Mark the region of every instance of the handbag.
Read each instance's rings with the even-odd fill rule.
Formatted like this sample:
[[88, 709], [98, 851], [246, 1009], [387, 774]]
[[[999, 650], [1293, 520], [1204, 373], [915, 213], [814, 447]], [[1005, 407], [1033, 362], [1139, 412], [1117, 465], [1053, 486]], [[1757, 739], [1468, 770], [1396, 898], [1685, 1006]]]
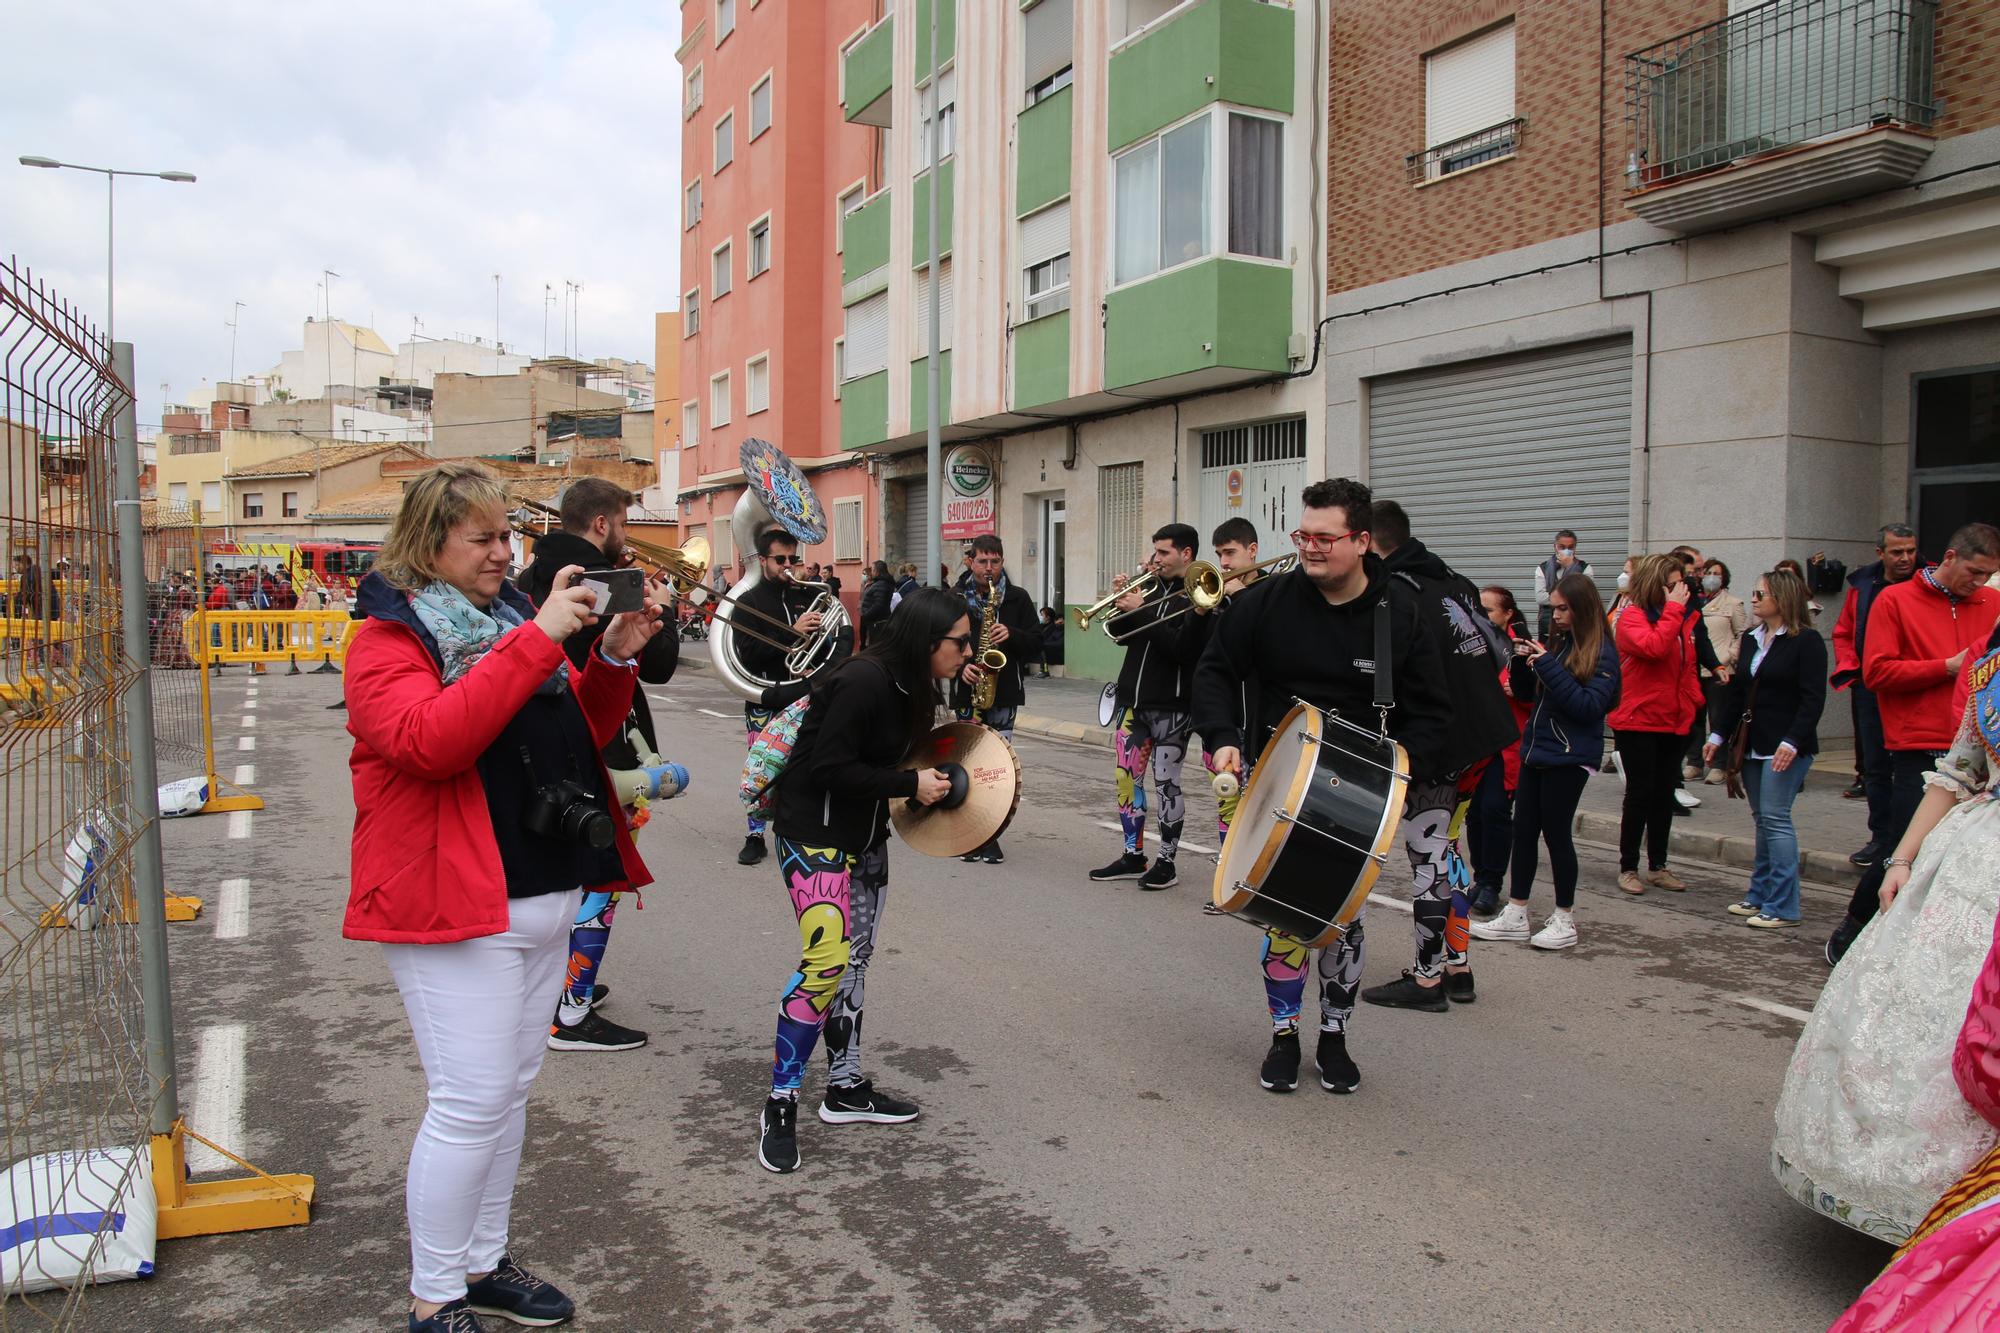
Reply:
[[1750, 742], [1749, 737], [1759, 679], [1758, 675], [1753, 675], [1747, 696], [1745, 708], [1727, 744], [1724, 771], [1727, 796], [1733, 799], [1743, 799], [1746, 795], [1739, 775], [1749, 755]]

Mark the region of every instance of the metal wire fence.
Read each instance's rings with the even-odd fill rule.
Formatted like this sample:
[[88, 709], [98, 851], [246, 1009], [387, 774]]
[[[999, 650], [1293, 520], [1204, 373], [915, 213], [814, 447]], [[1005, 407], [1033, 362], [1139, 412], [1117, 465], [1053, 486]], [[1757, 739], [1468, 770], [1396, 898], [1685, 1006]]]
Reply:
[[[115, 1202], [129, 1189], [142, 1189], [152, 1083], [145, 1062], [138, 933], [130, 923], [132, 849], [140, 830], [129, 804], [118, 711], [136, 670], [122, 651], [115, 539], [113, 416], [130, 398], [111, 367], [108, 343], [76, 312], [14, 262], [0, 267], [0, 554], [7, 560], [6, 617], [0, 621], [0, 1170], [0, 1200], [15, 1220], [0, 1246], [0, 1329], [66, 1327], [77, 1321], [113, 1229]], [[25, 1237], [35, 1241], [44, 1263], [60, 1251], [84, 1280], [33, 1294], [14, 1247]]]
[[188, 624], [204, 603], [206, 588], [202, 578], [201, 533], [195, 512], [184, 506], [170, 507], [163, 503], [153, 505], [145, 523], [145, 564], [148, 586], [148, 615], [152, 671], [150, 676], [156, 743], [164, 771], [187, 765], [206, 766], [207, 759], [199, 660], [189, 647]]

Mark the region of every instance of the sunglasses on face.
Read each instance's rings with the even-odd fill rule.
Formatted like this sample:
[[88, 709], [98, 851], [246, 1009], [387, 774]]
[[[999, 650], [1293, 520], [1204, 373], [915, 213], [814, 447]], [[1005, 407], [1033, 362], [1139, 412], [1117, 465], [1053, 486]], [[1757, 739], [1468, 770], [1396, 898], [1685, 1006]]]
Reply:
[[1768, 595], [1765, 590], [1761, 589], [1753, 589], [1750, 595], [1751, 601], [1758, 601], [1765, 600]]
[[773, 560], [782, 565], [797, 566], [802, 565], [806, 562], [803, 557], [796, 555], [786, 556], [774, 554], [766, 558]]

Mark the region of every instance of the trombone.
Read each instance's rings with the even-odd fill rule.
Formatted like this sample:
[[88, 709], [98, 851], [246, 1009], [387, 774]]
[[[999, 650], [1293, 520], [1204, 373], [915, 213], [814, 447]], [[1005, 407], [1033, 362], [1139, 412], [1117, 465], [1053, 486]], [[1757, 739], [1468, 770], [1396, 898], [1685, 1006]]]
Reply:
[[1190, 613], [1201, 616], [1210, 614], [1224, 603], [1229, 595], [1227, 588], [1230, 583], [1247, 579], [1268, 569], [1274, 573], [1285, 572], [1276, 566], [1293, 567], [1299, 558], [1295, 553], [1288, 553], [1225, 573], [1211, 561], [1194, 561], [1181, 579], [1177, 595], [1186, 598], [1185, 604], [1158, 616], [1122, 636], [1114, 631], [1108, 621], [1105, 626], [1106, 636], [1121, 644], [1144, 630], [1179, 618]]

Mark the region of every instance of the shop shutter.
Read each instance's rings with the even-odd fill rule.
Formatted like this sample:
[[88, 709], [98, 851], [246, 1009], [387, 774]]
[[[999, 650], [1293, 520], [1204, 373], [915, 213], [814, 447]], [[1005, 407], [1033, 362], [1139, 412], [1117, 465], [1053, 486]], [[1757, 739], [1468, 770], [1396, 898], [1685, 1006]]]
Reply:
[[926, 479], [920, 477], [894, 483], [901, 489], [904, 519], [900, 536], [901, 550], [893, 554], [897, 562], [906, 561], [917, 564], [919, 583], [928, 584], [936, 572], [924, 569], [929, 529]]

